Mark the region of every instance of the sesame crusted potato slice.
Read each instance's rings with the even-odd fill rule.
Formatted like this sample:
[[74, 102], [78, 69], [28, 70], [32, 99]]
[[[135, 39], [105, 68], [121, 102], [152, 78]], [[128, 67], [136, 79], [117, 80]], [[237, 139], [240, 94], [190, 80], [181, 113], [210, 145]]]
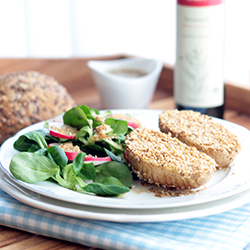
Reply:
[[194, 146], [200, 151], [205, 153], [211, 157], [215, 160], [219, 168], [225, 168], [229, 166], [233, 161], [240, 150], [240, 144], [238, 140], [237, 136], [231, 133], [223, 126], [213, 121], [209, 116], [201, 114], [201, 113], [189, 110], [190, 111], [184, 110], [180, 111], [176, 110], [165, 110], [159, 117], [159, 127], [162, 132], [167, 133], [171, 133], [172, 136], [177, 138], [189, 146]]
[[190, 147], [169, 135], [162, 132], [144, 128], [142, 129], [137, 128], [128, 135], [125, 142], [126, 144], [126, 153], [129, 165], [139, 178], [151, 184], [155, 184], [162, 187], [172, 187], [178, 189], [190, 189], [197, 188], [207, 183], [216, 169], [216, 162], [211, 157], [199, 151], [194, 147]]

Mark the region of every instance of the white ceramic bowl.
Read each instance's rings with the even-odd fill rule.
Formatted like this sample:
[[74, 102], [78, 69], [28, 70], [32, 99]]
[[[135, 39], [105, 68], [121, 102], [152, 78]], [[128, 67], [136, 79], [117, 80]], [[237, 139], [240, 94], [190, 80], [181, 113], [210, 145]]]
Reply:
[[[147, 108], [151, 100], [158, 82], [161, 71], [163, 66], [162, 62], [153, 59], [135, 58], [127, 58], [123, 59], [102, 61], [89, 61], [87, 64], [90, 70], [95, 84], [99, 91], [103, 104], [104, 108], [109, 109], [120, 109]], [[146, 75], [138, 77], [128, 77], [115, 74], [110, 72], [118, 70], [128, 70], [137, 70], [142, 71], [146, 73]]]

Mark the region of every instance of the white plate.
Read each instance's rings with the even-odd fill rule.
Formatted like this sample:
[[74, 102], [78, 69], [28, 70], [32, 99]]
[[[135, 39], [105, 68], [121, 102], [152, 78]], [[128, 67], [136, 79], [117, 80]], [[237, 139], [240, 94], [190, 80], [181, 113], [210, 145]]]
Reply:
[[221, 213], [241, 206], [249, 202], [250, 202], [250, 189], [229, 197], [215, 201], [201, 204], [174, 208], [148, 209], [122, 209], [104, 208], [88, 206], [65, 202], [47, 197], [34, 192], [19, 185], [11, 180], [12, 179], [0, 169], [0, 187], [10, 195], [20, 201], [28, 205], [47, 211], [63, 215], [79, 218], [108, 221], [119, 222], [124, 222], [128, 223], [133, 222], [156, 222], [171, 221], [196, 218]]
[[[34, 184], [25, 183], [14, 178], [9, 170], [9, 164], [12, 156], [18, 152], [13, 147], [14, 141], [22, 134], [32, 130], [43, 128], [44, 122], [33, 125], [22, 130], [16, 135], [8, 140], [2, 145], [0, 153], [0, 163], [7, 174], [11, 177], [12, 181], [17, 183], [30, 190], [45, 196], [60, 200], [77, 204], [94, 206], [99, 207], [135, 209], [146, 209], [165, 208], [187, 206], [194, 205], [217, 200], [237, 194], [250, 188], [250, 167], [249, 169], [250, 156], [249, 152], [250, 146], [250, 131], [243, 127], [226, 121], [214, 118], [219, 123], [223, 125], [229, 130], [238, 136], [243, 148], [229, 169], [216, 171], [211, 179], [206, 185], [207, 189], [194, 194], [180, 197], [166, 197], [160, 198], [156, 197], [138, 182], [134, 181], [132, 190], [124, 195], [117, 198], [109, 198], [83, 194], [66, 189], [52, 182], [45, 181]], [[162, 110], [144, 110], [114, 110], [113, 113], [124, 113], [131, 114], [140, 120], [143, 126], [150, 128], [158, 129], [158, 117]]]

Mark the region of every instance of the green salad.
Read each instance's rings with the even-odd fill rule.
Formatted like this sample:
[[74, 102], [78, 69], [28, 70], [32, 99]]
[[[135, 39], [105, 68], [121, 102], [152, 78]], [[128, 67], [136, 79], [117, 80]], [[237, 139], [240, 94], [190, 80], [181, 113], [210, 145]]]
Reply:
[[104, 196], [116, 196], [129, 192], [133, 178], [130, 170], [124, 157], [126, 135], [130, 133], [134, 128], [130, 126], [127, 121], [110, 117], [112, 112], [108, 111], [101, 113], [97, 110], [84, 105], [80, 105], [69, 110], [63, 115], [63, 122], [47, 121], [43, 129], [35, 130], [22, 135], [14, 142], [14, 148], [20, 152], [13, 156], [10, 163], [10, 171], [16, 179], [29, 183], [34, 183], [47, 180], [57, 183], [63, 187], [76, 191], [88, 194], [94, 194]]

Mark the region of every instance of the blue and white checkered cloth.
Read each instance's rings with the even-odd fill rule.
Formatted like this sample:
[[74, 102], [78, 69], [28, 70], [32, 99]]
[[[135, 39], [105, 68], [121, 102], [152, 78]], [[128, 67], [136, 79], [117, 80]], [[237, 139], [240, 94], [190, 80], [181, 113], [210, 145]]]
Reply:
[[0, 224], [38, 234], [70, 241], [86, 245], [105, 249], [148, 250], [153, 250], [157, 249], [162, 250], [168, 249], [189, 250], [202, 249], [207, 250], [215, 249], [250, 250], [250, 203], [233, 210], [215, 215], [194, 219], [156, 223], [119, 223], [85, 219], [81, 219], [55, 214], [26, 205], [16, 200], [0, 189]]

